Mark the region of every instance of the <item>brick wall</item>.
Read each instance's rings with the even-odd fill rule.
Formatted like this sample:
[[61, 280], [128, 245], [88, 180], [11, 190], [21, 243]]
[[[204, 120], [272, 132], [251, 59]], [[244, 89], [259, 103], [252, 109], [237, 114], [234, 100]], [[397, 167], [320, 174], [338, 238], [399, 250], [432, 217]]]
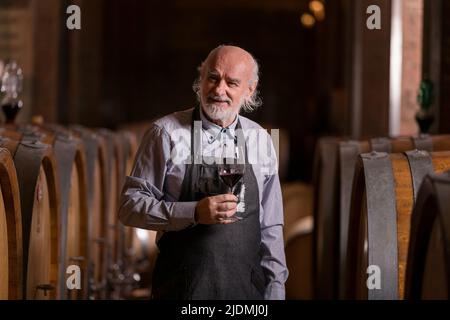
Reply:
[[405, 135], [418, 134], [418, 127], [415, 119], [415, 115], [419, 108], [417, 101], [417, 94], [421, 78], [422, 45], [423, 9], [423, 0], [409, 0], [407, 1], [402, 1], [402, 7], [403, 47], [402, 80], [401, 124], [400, 129], [400, 134]]

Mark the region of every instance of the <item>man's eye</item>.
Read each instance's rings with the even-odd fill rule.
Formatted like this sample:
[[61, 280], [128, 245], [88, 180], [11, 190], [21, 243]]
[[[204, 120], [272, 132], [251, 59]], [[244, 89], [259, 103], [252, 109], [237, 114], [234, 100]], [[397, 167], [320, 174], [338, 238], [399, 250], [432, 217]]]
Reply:
[[217, 82], [217, 78], [213, 76], [211, 76], [210, 75], [209, 80], [213, 82]]
[[229, 83], [228, 82], [229, 87], [236, 87], [239, 85], [237, 83], [233, 82]]

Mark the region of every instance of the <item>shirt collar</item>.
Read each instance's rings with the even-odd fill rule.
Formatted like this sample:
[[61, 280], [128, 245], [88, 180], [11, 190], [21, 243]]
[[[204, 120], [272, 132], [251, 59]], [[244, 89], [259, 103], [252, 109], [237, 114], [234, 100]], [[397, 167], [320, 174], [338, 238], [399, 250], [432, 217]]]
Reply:
[[234, 139], [235, 136], [234, 131], [236, 127], [238, 121], [239, 115], [237, 115], [235, 119], [228, 127], [224, 128], [214, 123], [207, 119], [201, 107], [200, 108], [200, 118], [202, 122], [202, 127], [207, 137], [209, 143], [211, 143], [215, 141], [216, 140], [220, 140], [221, 134], [226, 134], [228, 138], [233, 139]]

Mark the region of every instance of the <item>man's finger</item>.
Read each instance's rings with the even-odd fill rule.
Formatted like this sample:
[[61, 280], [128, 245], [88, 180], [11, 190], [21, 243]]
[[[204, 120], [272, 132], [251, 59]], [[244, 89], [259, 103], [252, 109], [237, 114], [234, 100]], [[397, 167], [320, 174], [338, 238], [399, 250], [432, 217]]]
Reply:
[[230, 210], [218, 213], [219, 214], [216, 214], [215, 218], [218, 219], [227, 219], [232, 216], [236, 213], [236, 209], [231, 209], [233, 210]]
[[237, 205], [237, 203], [235, 202], [223, 202], [221, 203], [217, 203], [216, 209], [217, 211], [222, 213], [228, 211], [235, 209], [236, 209]]
[[213, 196], [214, 200], [217, 202], [237, 202], [238, 200], [238, 198], [233, 194], [220, 194], [222, 195]]
[[219, 224], [228, 224], [236, 222], [236, 220], [227, 219], [223, 219], [219, 221]]

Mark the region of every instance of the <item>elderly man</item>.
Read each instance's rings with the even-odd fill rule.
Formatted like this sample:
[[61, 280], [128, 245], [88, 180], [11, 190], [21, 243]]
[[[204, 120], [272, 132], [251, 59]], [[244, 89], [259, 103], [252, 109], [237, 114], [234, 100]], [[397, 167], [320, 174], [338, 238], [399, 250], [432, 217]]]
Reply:
[[[199, 77], [193, 85], [200, 104], [196, 107], [171, 114], [154, 122], [146, 133], [139, 149], [131, 176], [127, 177], [122, 191], [119, 217], [125, 225], [158, 231], [157, 242], [159, 253], [154, 271], [152, 289], [153, 297], [159, 299], [285, 299], [284, 284], [288, 275], [285, 260], [282, 230], [283, 214], [281, 190], [276, 168], [277, 162], [272, 142], [269, 137], [271, 155], [268, 161], [249, 163], [250, 147], [256, 143], [249, 143], [249, 134], [239, 136], [238, 132], [262, 129], [259, 125], [239, 114], [240, 110], [250, 111], [260, 104], [256, 90], [258, 82], [258, 66], [254, 58], [243, 49], [233, 46], [219, 46], [211, 52], [199, 68]], [[218, 165], [214, 160], [218, 154], [226, 158], [245, 157], [245, 170], [234, 193], [227, 192], [224, 182], [219, 178]], [[238, 136], [243, 138], [246, 150], [240, 153], [237, 147]]]

